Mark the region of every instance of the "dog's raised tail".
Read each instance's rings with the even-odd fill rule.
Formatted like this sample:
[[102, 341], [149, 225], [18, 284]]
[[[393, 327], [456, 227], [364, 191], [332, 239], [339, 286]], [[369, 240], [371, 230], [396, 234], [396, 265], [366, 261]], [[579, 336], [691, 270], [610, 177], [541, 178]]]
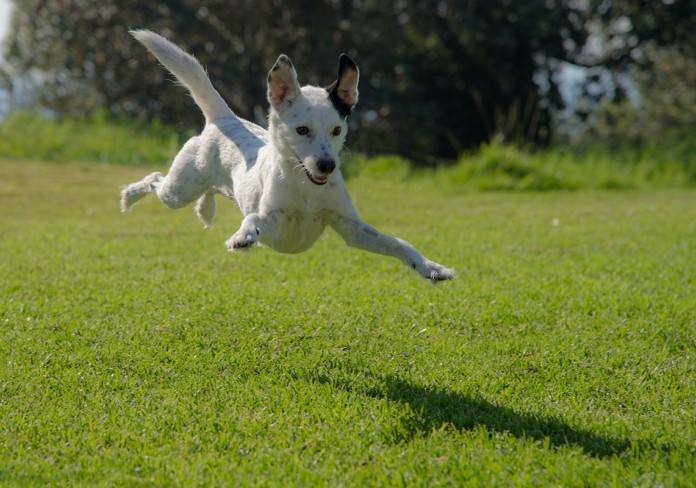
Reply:
[[231, 110], [213, 86], [206, 72], [195, 58], [165, 38], [149, 30], [131, 30], [130, 33], [152, 53], [191, 93], [195, 101], [202, 111], [208, 121], [235, 115]]

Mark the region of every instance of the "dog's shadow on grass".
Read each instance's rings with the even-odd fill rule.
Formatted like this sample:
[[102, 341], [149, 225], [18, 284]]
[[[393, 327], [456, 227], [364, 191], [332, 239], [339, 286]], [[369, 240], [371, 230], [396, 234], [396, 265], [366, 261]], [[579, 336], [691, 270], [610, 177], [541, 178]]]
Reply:
[[325, 374], [303, 375], [306, 380], [324, 384], [353, 393], [360, 393], [373, 398], [380, 398], [408, 406], [409, 414], [399, 421], [399, 428], [391, 437], [394, 442], [407, 442], [419, 436], [426, 435], [446, 425], [459, 431], [485, 428], [491, 436], [497, 434], [508, 434], [520, 439], [533, 439], [542, 446], [559, 448], [568, 447], [580, 447], [587, 455], [603, 458], [619, 454], [631, 448], [631, 440], [613, 438], [574, 427], [560, 420], [530, 413], [521, 413], [507, 407], [495, 405], [481, 397], [469, 396], [439, 388], [419, 386], [393, 376], [373, 376], [367, 381], [352, 381]]

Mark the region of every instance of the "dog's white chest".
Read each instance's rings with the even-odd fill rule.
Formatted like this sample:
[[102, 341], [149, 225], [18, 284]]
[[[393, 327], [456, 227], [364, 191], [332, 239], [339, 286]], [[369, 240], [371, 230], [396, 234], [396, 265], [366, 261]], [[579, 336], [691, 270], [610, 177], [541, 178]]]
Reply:
[[261, 239], [262, 243], [281, 253], [300, 253], [310, 249], [323, 232], [327, 223], [327, 217], [324, 211], [312, 212], [305, 212], [298, 210], [290, 210], [277, 213], [275, 223], [277, 230], [269, 239]]

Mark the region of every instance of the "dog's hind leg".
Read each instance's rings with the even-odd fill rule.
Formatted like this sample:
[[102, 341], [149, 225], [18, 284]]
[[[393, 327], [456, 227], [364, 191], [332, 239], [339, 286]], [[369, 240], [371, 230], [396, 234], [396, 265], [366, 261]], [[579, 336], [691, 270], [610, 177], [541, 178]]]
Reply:
[[131, 210], [132, 206], [144, 197], [149, 193], [156, 193], [160, 187], [163, 177], [162, 173], [158, 172], [154, 172], [143, 179], [141, 181], [124, 186], [121, 192], [121, 210], [124, 212]]
[[210, 152], [210, 147], [202, 146], [200, 136], [191, 137], [176, 156], [168, 173], [162, 180], [156, 191], [157, 195], [162, 202], [170, 208], [175, 209], [181, 208], [195, 201], [210, 189], [210, 175], [205, 167], [205, 163]]
[[[197, 200], [211, 190], [211, 177], [204, 165], [199, 164], [200, 159], [204, 161], [209, 154], [199, 154], [200, 144], [200, 137], [194, 137], [187, 142], [174, 160], [168, 173], [165, 177], [160, 173], [154, 173], [140, 181], [124, 187], [121, 193], [121, 207], [123, 211], [127, 211], [138, 201], [148, 193], [156, 193], [159, 199], [170, 208], [175, 209], [181, 208]], [[204, 200], [198, 205], [202, 212], [198, 214], [204, 222], [211, 222], [214, 211], [214, 203]]]
[[212, 224], [216, 209], [215, 194], [212, 190], [202, 195], [197, 201], [195, 207], [195, 211], [201, 221], [205, 227], [210, 227]]

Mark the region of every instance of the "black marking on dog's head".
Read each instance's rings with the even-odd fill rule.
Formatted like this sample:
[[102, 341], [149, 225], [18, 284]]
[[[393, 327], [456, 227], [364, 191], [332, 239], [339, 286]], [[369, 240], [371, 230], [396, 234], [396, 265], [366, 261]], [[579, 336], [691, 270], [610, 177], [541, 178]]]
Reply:
[[357, 87], [359, 76], [359, 70], [356, 64], [350, 57], [344, 53], [340, 55], [339, 62], [338, 76], [336, 80], [326, 88], [330, 100], [337, 111], [342, 118], [348, 117], [351, 113], [358, 100], [358, 94]]

